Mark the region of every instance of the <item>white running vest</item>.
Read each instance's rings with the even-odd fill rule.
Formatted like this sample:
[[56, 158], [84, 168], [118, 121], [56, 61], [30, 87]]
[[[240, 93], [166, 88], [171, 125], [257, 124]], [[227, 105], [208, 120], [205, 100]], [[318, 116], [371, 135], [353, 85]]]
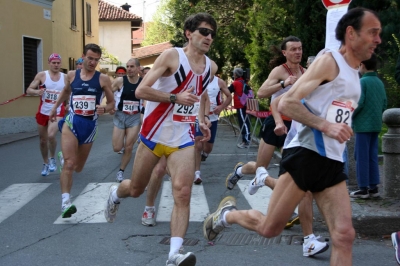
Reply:
[[[339, 68], [339, 74], [334, 80], [320, 86], [310, 94], [302, 100], [303, 103], [310, 112], [331, 122], [342, 123], [346, 123], [351, 127], [351, 117], [353, 112], [356, 107], [361, 94], [361, 89], [358, 72], [359, 71], [349, 66], [341, 54], [337, 51], [327, 49], [323, 49], [317, 56], [317, 57], [327, 53], [331, 53]], [[300, 146], [314, 151], [325, 157], [338, 161], [343, 162], [343, 152], [345, 148], [345, 143], [341, 144], [336, 140], [327, 136], [320, 131], [311, 128], [300, 123], [293, 128], [298, 132], [287, 146], [287, 148], [296, 147]]]
[[219, 116], [216, 114], [215, 114], [212, 112], [215, 108], [216, 107], [222, 103], [220, 89], [218, 83], [219, 78], [216, 76], [214, 76], [214, 78], [212, 82], [208, 85], [207, 90], [208, 95], [210, 100], [210, 110], [209, 117], [211, 122], [217, 121]]
[[[45, 90], [40, 100], [39, 111], [41, 114], [45, 115], [49, 115], [50, 112], [57, 100], [59, 96], [65, 85], [64, 78], [64, 74], [60, 72], [60, 79], [57, 81], [52, 81], [51, 79], [48, 71], [44, 71], [46, 76], [45, 83], [44, 81], [45, 89]], [[61, 108], [61, 104], [57, 109], [57, 114], [60, 114]]]
[[[174, 104], [167, 102], [162, 103], [147, 101], [145, 111], [143, 124], [141, 128], [141, 135], [153, 142], [159, 143], [171, 147], [178, 147], [194, 141], [195, 133], [194, 124], [175, 122], [173, 120], [173, 114]], [[173, 48], [176, 49], [179, 55], [179, 65], [176, 71], [171, 76], [165, 77], [160, 77], [158, 80], [157, 87], [153, 86], [153, 88], [164, 92], [176, 94], [184, 91], [194, 86], [194, 94], [200, 96], [207, 87], [210, 81], [211, 73], [211, 61], [205, 54], [206, 64], [204, 71], [199, 75], [194, 73], [190, 66], [188, 59], [182, 48]]]

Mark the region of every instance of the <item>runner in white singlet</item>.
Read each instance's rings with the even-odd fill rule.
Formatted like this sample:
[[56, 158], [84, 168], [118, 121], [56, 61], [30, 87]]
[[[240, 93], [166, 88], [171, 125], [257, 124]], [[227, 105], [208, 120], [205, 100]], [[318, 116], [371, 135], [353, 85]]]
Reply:
[[25, 92], [29, 95], [35, 95], [40, 96], [40, 102], [37, 114], [36, 115], [36, 119], [38, 127], [40, 142], [40, 149], [43, 160], [43, 166], [41, 174], [43, 176], [47, 176], [51, 172], [55, 171], [57, 167], [55, 157], [57, 143], [56, 138], [56, 134], [58, 130], [58, 121], [65, 115], [65, 108], [64, 104], [57, 108], [57, 115], [56, 122], [49, 121], [49, 114], [61, 92], [64, 87], [64, 80], [66, 77], [65, 73], [60, 72], [61, 66], [61, 55], [54, 53], [48, 57], [49, 70], [40, 72], [36, 76]]
[[[201, 141], [208, 141], [211, 133], [205, 123], [207, 118], [208, 110], [205, 114], [205, 107], [209, 99], [205, 91], [219, 67], [206, 56], [215, 37], [217, 26], [213, 17], [206, 13], [199, 13], [189, 17], [184, 23], [184, 32], [189, 44], [184, 48], [174, 48], [164, 51], [157, 59], [153, 67], [146, 75], [136, 92], [137, 97], [147, 101], [142, 128], [140, 134], [140, 143], [137, 150], [134, 162], [131, 180], [124, 180], [119, 186], [113, 185], [110, 189], [105, 211], [105, 216], [108, 222], [114, 222], [121, 198], [130, 197], [139, 197], [144, 191], [148, 183], [153, 169], [162, 156], [167, 157], [167, 166], [171, 175], [174, 204], [171, 220], [171, 231], [170, 250], [166, 266], [183, 265], [192, 266], [196, 264], [196, 256], [190, 252], [183, 254], [179, 253], [189, 222], [191, 189], [194, 177], [194, 140], [195, 136], [194, 123], [197, 117], [200, 129], [204, 137]], [[156, 89], [153, 84], [158, 80]]]

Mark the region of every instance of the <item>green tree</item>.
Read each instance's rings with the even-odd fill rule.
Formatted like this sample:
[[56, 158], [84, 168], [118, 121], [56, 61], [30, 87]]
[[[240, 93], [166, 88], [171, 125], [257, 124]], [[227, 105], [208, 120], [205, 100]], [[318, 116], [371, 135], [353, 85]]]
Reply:
[[146, 24], [144, 41], [142, 42], [142, 46], [146, 46], [171, 41], [173, 38], [173, 25], [170, 23], [168, 15], [167, 8], [168, 1], [162, 0], [159, 5], [156, 12], [153, 16], [153, 22], [147, 22]]

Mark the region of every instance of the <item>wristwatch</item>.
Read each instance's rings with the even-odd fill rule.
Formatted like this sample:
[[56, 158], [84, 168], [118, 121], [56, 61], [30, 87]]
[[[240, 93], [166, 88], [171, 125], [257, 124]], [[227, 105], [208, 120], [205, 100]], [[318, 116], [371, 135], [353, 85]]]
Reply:
[[171, 103], [175, 103], [175, 102], [177, 98], [176, 94], [170, 94], [170, 101]]
[[284, 87], [285, 89], [284, 83], [283, 79], [282, 81], [281, 79], [280, 83], [283, 89]]

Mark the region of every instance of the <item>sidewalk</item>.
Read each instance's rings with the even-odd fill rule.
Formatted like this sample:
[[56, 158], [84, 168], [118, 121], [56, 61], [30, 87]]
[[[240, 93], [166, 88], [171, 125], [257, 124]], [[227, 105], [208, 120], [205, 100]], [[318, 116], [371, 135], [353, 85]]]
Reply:
[[[400, 230], [400, 200], [388, 198], [379, 198], [377, 199], [368, 199], [364, 200], [360, 199], [351, 199], [353, 220], [353, 224], [356, 230], [358, 239], [370, 236], [376, 236], [390, 238], [391, 233]], [[38, 136], [38, 132], [29, 132], [4, 135], [0, 135], [0, 145], [6, 145], [10, 143]], [[315, 212], [313, 217], [317, 220], [322, 220], [323, 218], [319, 212]], [[280, 153], [276, 152], [274, 156], [276, 158], [280, 158]], [[217, 134], [217, 138], [221, 138], [225, 134]], [[233, 131], [230, 127], [225, 127], [226, 130]], [[232, 138], [232, 142], [236, 141], [236, 138]], [[235, 146], [236, 142], [229, 145]], [[356, 189], [356, 187], [350, 187], [350, 189]], [[222, 130], [222, 126], [217, 130]]]

